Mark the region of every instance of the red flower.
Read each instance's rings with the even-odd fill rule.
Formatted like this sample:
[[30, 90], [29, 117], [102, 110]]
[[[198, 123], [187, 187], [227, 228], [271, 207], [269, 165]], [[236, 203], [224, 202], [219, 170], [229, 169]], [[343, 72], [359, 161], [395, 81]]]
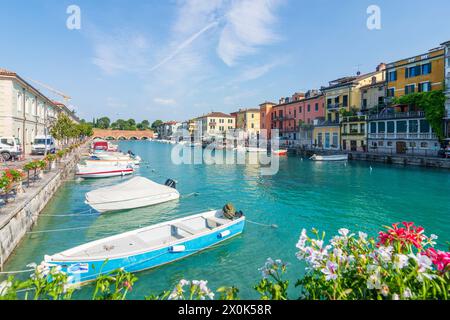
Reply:
[[431, 259], [432, 261], [436, 266], [439, 271], [444, 271], [450, 263], [450, 252], [448, 252], [438, 251], [433, 248], [430, 248], [421, 254], [425, 255]]
[[378, 245], [388, 245], [396, 242], [400, 243], [402, 248], [409, 244], [414, 246], [417, 248], [422, 248], [422, 242], [425, 238], [423, 234], [424, 228], [416, 226], [411, 222], [402, 222], [404, 228], [399, 228], [399, 223], [393, 224], [391, 228], [388, 228], [387, 232], [379, 232], [379, 240]]

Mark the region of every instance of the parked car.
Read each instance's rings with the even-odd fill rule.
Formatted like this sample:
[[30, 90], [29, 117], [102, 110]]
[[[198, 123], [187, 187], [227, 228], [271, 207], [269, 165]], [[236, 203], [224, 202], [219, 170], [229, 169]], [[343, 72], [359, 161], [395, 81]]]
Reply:
[[32, 149], [31, 154], [34, 155], [39, 155], [50, 154], [48, 153], [54, 154], [56, 151], [56, 147], [55, 142], [52, 136], [46, 136], [42, 135], [40, 136], [36, 136], [32, 144]]
[[22, 147], [18, 138], [12, 137], [0, 137], [0, 154], [2, 158], [6, 161], [8, 161], [12, 159], [16, 159], [20, 157], [22, 153]]

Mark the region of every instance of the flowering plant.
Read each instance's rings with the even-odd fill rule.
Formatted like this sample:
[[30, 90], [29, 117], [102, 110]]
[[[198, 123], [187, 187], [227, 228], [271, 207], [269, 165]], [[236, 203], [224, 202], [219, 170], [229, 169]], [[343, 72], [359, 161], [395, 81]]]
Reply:
[[404, 222], [402, 227], [395, 223], [392, 227], [387, 227], [387, 231], [379, 233], [378, 242], [374, 238], [368, 239], [367, 234], [360, 232], [356, 235], [347, 229], [339, 229], [339, 235], [332, 238], [329, 243], [325, 244], [325, 234], [313, 229], [316, 238], [310, 238], [305, 230], [302, 231], [297, 247], [299, 250], [296, 257], [307, 264], [305, 277], [298, 281], [297, 286], [301, 288], [302, 298], [309, 299], [394, 299], [448, 299], [450, 288], [450, 253], [435, 250], [433, 247], [437, 238], [435, 235], [425, 236], [423, 227], [418, 227], [411, 223]]

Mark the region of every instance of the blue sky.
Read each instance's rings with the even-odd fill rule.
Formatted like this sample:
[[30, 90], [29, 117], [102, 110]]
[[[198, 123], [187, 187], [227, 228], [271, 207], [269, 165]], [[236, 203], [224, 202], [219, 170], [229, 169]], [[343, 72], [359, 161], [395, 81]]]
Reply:
[[[381, 62], [389, 62], [422, 53], [450, 39], [450, 0], [417, 1], [413, 0], [221, 0], [127, 0], [89, 0], [1, 0], [0, 37], [1, 41], [0, 67], [15, 71], [24, 77], [41, 81], [73, 97], [72, 104], [80, 116], [89, 119], [104, 115], [113, 118], [129, 118], [155, 120], [184, 120], [213, 110], [231, 112], [241, 107], [255, 107], [266, 100], [277, 101], [282, 96], [290, 96], [293, 92], [317, 88], [336, 78], [356, 73], [359, 65], [362, 72], [371, 71]], [[81, 8], [81, 30], [66, 29], [66, 9], [73, 3]], [[367, 7], [374, 4], [381, 8], [381, 30], [370, 30], [366, 27]]]

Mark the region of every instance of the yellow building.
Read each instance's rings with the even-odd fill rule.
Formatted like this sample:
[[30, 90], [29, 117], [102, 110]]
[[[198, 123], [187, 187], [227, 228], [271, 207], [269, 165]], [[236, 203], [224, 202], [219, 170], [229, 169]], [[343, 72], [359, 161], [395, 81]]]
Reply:
[[359, 120], [354, 123], [348, 122], [356, 119], [348, 116], [356, 116], [362, 109], [361, 88], [371, 84], [384, 81], [385, 77], [385, 64], [380, 64], [374, 72], [365, 74], [341, 78], [330, 82], [328, 87], [322, 87], [322, 91], [325, 96], [326, 105], [325, 120], [316, 122], [313, 134], [314, 143], [317, 148], [336, 150], [342, 150], [345, 142], [345, 147], [356, 144], [360, 148], [365, 148], [366, 144], [366, 136], [361, 134], [353, 135], [351, 140], [341, 138], [341, 130], [343, 115], [347, 124], [350, 129], [350, 125], [364, 125], [364, 132], [366, 131], [365, 122]]
[[440, 148], [440, 141], [426, 117], [424, 110], [420, 110], [419, 106], [405, 104], [401, 105], [395, 104], [393, 99], [410, 94], [444, 89], [445, 77], [445, 46], [429, 50], [423, 54], [393, 62], [388, 64], [386, 69], [387, 79], [387, 86], [386, 108], [377, 114], [368, 115], [368, 146], [370, 152], [397, 154], [436, 156]]
[[388, 64], [386, 69], [387, 79], [387, 98], [399, 97], [416, 92], [425, 92], [435, 90], [444, 90], [445, 68], [445, 52], [444, 48], [439, 48], [437, 49], [432, 49], [427, 53], [410, 58], [404, 59]]
[[236, 112], [230, 114], [235, 117], [236, 129], [242, 130], [250, 136], [256, 136], [260, 134], [260, 109], [241, 109]]

